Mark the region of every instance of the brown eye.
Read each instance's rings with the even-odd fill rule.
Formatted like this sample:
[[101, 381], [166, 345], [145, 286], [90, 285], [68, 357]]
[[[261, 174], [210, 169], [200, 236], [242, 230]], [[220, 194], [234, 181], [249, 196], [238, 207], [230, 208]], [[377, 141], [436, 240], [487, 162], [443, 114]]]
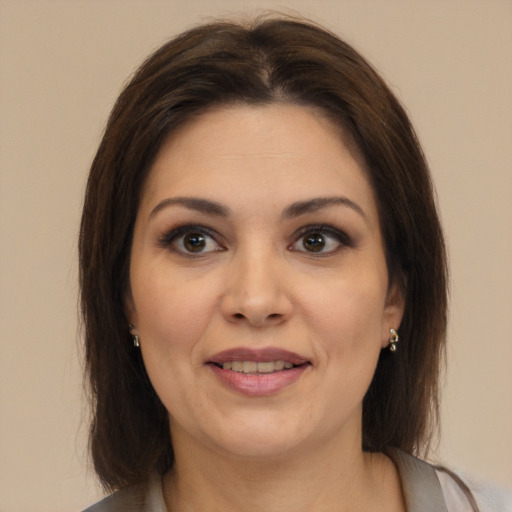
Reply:
[[325, 256], [334, 255], [340, 250], [345, 247], [353, 247], [352, 239], [343, 231], [331, 226], [320, 225], [318, 226], [306, 226], [296, 234], [295, 242], [289, 246], [289, 250], [305, 253], [310, 255]]
[[326, 241], [324, 236], [320, 233], [313, 233], [309, 234], [302, 239], [302, 243], [305, 250], [309, 252], [319, 252], [323, 250], [326, 245]]
[[183, 247], [188, 251], [194, 253], [202, 252], [206, 246], [206, 239], [204, 235], [200, 233], [191, 233], [183, 236]]
[[217, 236], [208, 229], [201, 226], [186, 226], [180, 226], [163, 235], [159, 240], [160, 246], [185, 257], [201, 256], [210, 253], [225, 250], [225, 247], [218, 243]]

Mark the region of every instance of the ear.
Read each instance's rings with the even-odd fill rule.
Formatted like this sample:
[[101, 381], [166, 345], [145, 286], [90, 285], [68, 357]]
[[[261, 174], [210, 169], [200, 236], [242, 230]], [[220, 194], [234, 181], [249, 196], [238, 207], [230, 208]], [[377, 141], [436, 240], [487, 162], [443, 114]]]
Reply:
[[402, 321], [405, 305], [404, 292], [396, 281], [389, 288], [384, 309], [382, 331], [382, 348], [385, 348], [389, 343], [389, 332], [391, 328], [398, 330]]
[[124, 309], [125, 315], [128, 320], [128, 323], [133, 326], [132, 333], [137, 334], [136, 330], [138, 325], [138, 317], [133, 298], [131, 290], [127, 290], [124, 297]]

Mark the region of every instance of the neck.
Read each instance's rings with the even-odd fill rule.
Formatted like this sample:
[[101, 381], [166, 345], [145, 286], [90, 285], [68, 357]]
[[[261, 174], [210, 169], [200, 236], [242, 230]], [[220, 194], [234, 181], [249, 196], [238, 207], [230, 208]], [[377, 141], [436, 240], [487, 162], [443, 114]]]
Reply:
[[347, 450], [334, 443], [328, 443], [323, 449], [283, 455], [265, 460], [234, 457], [202, 448], [191, 452], [189, 445], [184, 458], [178, 449], [174, 469], [164, 478], [164, 494], [168, 510], [172, 512], [186, 512], [194, 510], [204, 510], [210, 512], [244, 512], [293, 510], [297, 512], [350, 511], [405, 511], [399, 478], [392, 462], [382, 454], [367, 454], [351, 445]]

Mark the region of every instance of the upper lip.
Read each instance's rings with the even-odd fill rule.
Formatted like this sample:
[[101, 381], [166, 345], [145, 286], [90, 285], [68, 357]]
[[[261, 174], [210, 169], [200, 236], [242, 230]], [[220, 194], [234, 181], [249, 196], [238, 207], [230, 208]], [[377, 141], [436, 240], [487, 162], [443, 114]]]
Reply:
[[208, 362], [221, 365], [224, 363], [234, 361], [250, 361], [261, 362], [281, 360], [283, 361], [290, 362], [295, 365], [299, 365], [310, 362], [308, 359], [296, 353], [276, 347], [270, 347], [258, 349], [242, 347], [221, 351], [210, 358]]

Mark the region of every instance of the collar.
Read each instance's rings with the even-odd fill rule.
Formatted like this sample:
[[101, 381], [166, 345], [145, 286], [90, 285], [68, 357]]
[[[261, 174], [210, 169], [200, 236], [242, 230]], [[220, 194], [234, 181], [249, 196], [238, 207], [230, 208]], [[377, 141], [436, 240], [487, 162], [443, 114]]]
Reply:
[[399, 449], [390, 449], [387, 454], [395, 464], [399, 473], [405, 500], [407, 512], [448, 512], [445, 501], [441, 485], [433, 466]]

